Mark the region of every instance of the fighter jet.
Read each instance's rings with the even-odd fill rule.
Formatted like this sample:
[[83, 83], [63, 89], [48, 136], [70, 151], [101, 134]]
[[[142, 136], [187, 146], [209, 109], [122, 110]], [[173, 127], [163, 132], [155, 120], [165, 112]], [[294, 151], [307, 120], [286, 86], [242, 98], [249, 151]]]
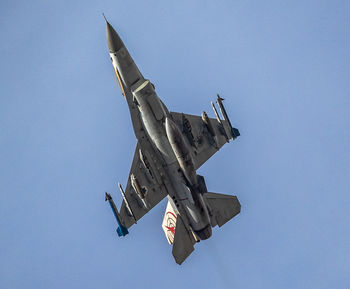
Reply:
[[180, 264], [193, 252], [195, 243], [209, 238], [212, 234], [212, 227], [223, 225], [239, 213], [241, 206], [236, 196], [208, 192], [203, 176], [196, 173], [199, 168], [226, 143], [237, 138], [240, 134], [237, 128], [232, 127], [223, 104], [223, 99], [217, 94], [217, 103], [221, 112], [221, 119], [213, 101], [211, 104], [215, 114], [215, 118], [209, 118], [205, 111], [200, 116], [174, 112], [170, 112], [157, 95], [155, 87], [149, 80], [144, 78], [121, 39], [106, 19], [107, 42], [111, 61], [122, 93], [127, 103], [130, 113], [133, 127], [137, 142], [128, 180], [125, 191], [119, 183], [119, 186], [123, 199], [119, 212], [110, 194], [106, 193], [106, 200], [110, 205], [118, 223], [117, 233], [120, 237], [128, 234], [128, 229], [133, 225], [162, 200], [167, 196], [168, 202], [162, 225], [167, 239], [172, 246], [172, 253], [176, 262]]

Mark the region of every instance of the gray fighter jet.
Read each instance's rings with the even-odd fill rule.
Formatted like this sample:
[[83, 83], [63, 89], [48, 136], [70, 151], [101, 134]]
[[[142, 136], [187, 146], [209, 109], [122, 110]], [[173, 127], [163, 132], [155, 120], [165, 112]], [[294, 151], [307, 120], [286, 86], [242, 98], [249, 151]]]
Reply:
[[137, 139], [137, 143], [131, 168], [125, 191], [119, 183], [119, 187], [123, 197], [123, 201], [119, 212], [110, 195], [106, 192], [106, 200], [110, 204], [119, 226], [117, 232], [120, 237], [128, 234], [128, 229], [140, 219], [164, 198], [169, 198], [162, 226], [168, 241], [172, 246], [172, 253], [175, 259], [176, 263], [180, 264], [193, 252], [195, 243], [209, 238], [212, 234], [212, 227], [217, 225], [220, 227], [240, 212], [240, 204], [236, 196], [208, 192], [203, 176], [197, 175], [196, 170], [214, 154], [226, 143], [240, 135], [238, 129], [232, 127], [222, 102], [222, 98], [218, 95], [217, 100], [222, 116], [220, 117], [212, 101], [211, 105], [217, 118], [209, 118], [205, 112], [200, 116], [174, 112], [170, 112], [165, 105], [156, 94], [154, 85], [142, 75], [119, 36], [106, 19], [107, 31], [107, 41], [111, 60], [123, 95], [128, 105], [135, 134]]

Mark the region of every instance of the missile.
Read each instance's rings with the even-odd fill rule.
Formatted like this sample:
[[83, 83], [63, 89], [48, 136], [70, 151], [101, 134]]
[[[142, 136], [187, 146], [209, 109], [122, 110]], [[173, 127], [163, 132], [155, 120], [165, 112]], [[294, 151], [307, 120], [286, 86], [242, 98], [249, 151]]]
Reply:
[[118, 186], [122, 195], [124, 201], [127, 209], [129, 213], [133, 218], [135, 222], [135, 224], [137, 224], [137, 220], [133, 212], [127, 199], [124, 191], [120, 183], [118, 181]]
[[131, 174], [130, 177], [131, 184], [134, 190], [137, 194], [146, 208], [147, 208], [147, 204], [145, 198], [145, 194], [147, 193], [147, 189], [145, 187], [141, 187], [139, 183], [137, 178], [136, 178], [134, 174]]
[[219, 116], [214, 103], [212, 101], [211, 104], [214, 112], [216, 116], [217, 121], [221, 124], [222, 124], [222, 122]]
[[108, 201], [115, 217], [117, 221], [118, 225], [117, 232], [119, 237], [127, 235], [129, 233], [126, 227], [122, 225], [121, 219], [116, 206], [111, 196], [111, 195], [106, 192], [105, 195], [105, 201]]
[[220, 131], [225, 137], [226, 138], [226, 142], [229, 142], [229, 137], [228, 137], [223, 124], [222, 120], [220, 118], [214, 103], [212, 101], [211, 104], [214, 112], [216, 116], [216, 118], [219, 123], [220, 127]]
[[212, 125], [206, 112], [204, 110], [202, 113], [202, 119], [208, 129], [209, 133], [214, 137], [215, 136], [215, 132]]
[[238, 129], [232, 127], [230, 120], [226, 112], [225, 107], [224, 108], [222, 101], [225, 100], [218, 95], [220, 94], [217, 94], [217, 102], [219, 106], [221, 112], [225, 120], [229, 127], [229, 130], [230, 134], [232, 137], [234, 139], [240, 135]]
[[144, 153], [143, 153], [141, 149], [139, 149], [139, 151], [140, 159], [146, 171], [146, 173], [150, 180], [153, 180], [153, 174], [150, 168], [150, 164], [147, 158]]

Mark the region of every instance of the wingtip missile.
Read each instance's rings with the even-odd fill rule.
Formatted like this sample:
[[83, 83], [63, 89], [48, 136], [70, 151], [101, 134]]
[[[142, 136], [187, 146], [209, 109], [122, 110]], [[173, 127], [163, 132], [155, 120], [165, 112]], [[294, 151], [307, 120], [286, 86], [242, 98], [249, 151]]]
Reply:
[[[227, 129], [229, 133], [229, 134], [233, 140], [239, 136], [240, 134], [238, 129], [233, 127], [228, 116], [225, 108], [222, 102], [225, 99], [219, 96], [221, 95], [217, 94], [217, 100], [216, 102], [218, 103], [221, 113], [225, 120], [228, 127]], [[226, 127], [224, 125], [224, 127], [226, 131]]]
[[106, 192], [105, 193], [105, 201], [108, 201], [112, 199], [111, 195]]
[[122, 224], [120, 216], [116, 206], [111, 196], [111, 195], [106, 192], [105, 193], [105, 201], [108, 201], [115, 217], [117, 221], [118, 225], [117, 232], [119, 237], [127, 235], [129, 233], [126, 227]]

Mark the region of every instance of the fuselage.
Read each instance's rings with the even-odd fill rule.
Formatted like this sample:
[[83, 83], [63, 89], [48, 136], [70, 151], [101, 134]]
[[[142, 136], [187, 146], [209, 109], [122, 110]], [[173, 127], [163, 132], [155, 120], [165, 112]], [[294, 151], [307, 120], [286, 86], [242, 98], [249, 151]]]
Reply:
[[[164, 105], [159, 99], [153, 87], [147, 79], [138, 87], [132, 91], [136, 101], [144, 128], [154, 148], [159, 151], [165, 164], [164, 169], [167, 173], [167, 175], [174, 190], [174, 195], [169, 195], [174, 202], [176, 207], [181, 207], [185, 213], [192, 229], [196, 232], [200, 231], [208, 226], [209, 222], [209, 217], [201, 193], [196, 190], [197, 182], [197, 175], [193, 166], [193, 162], [188, 145], [176, 123], [172, 120], [170, 115]], [[189, 166], [184, 165], [186, 159]]]
[[107, 36], [111, 60], [123, 93], [127, 101], [130, 111], [136, 107], [139, 113], [139, 118], [142, 127], [140, 129], [137, 118], [132, 116], [132, 118], [135, 134], [138, 139], [146, 137], [151, 144], [156, 153], [158, 160], [162, 165], [162, 170], [164, 184], [168, 191], [169, 199], [187, 224], [190, 226], [199, 239], [205, 239], [211, 236], [211, 226], [208, 211], [198, 184], [198, 177], [194, 168], [193, 161], [188, 142], [178, 126], [171, 117], [167, 108], [159, 99], [151, 82], [143, 77], [120, 38], [111, 26], [108, 33], [108, 21], [107, 23]]

